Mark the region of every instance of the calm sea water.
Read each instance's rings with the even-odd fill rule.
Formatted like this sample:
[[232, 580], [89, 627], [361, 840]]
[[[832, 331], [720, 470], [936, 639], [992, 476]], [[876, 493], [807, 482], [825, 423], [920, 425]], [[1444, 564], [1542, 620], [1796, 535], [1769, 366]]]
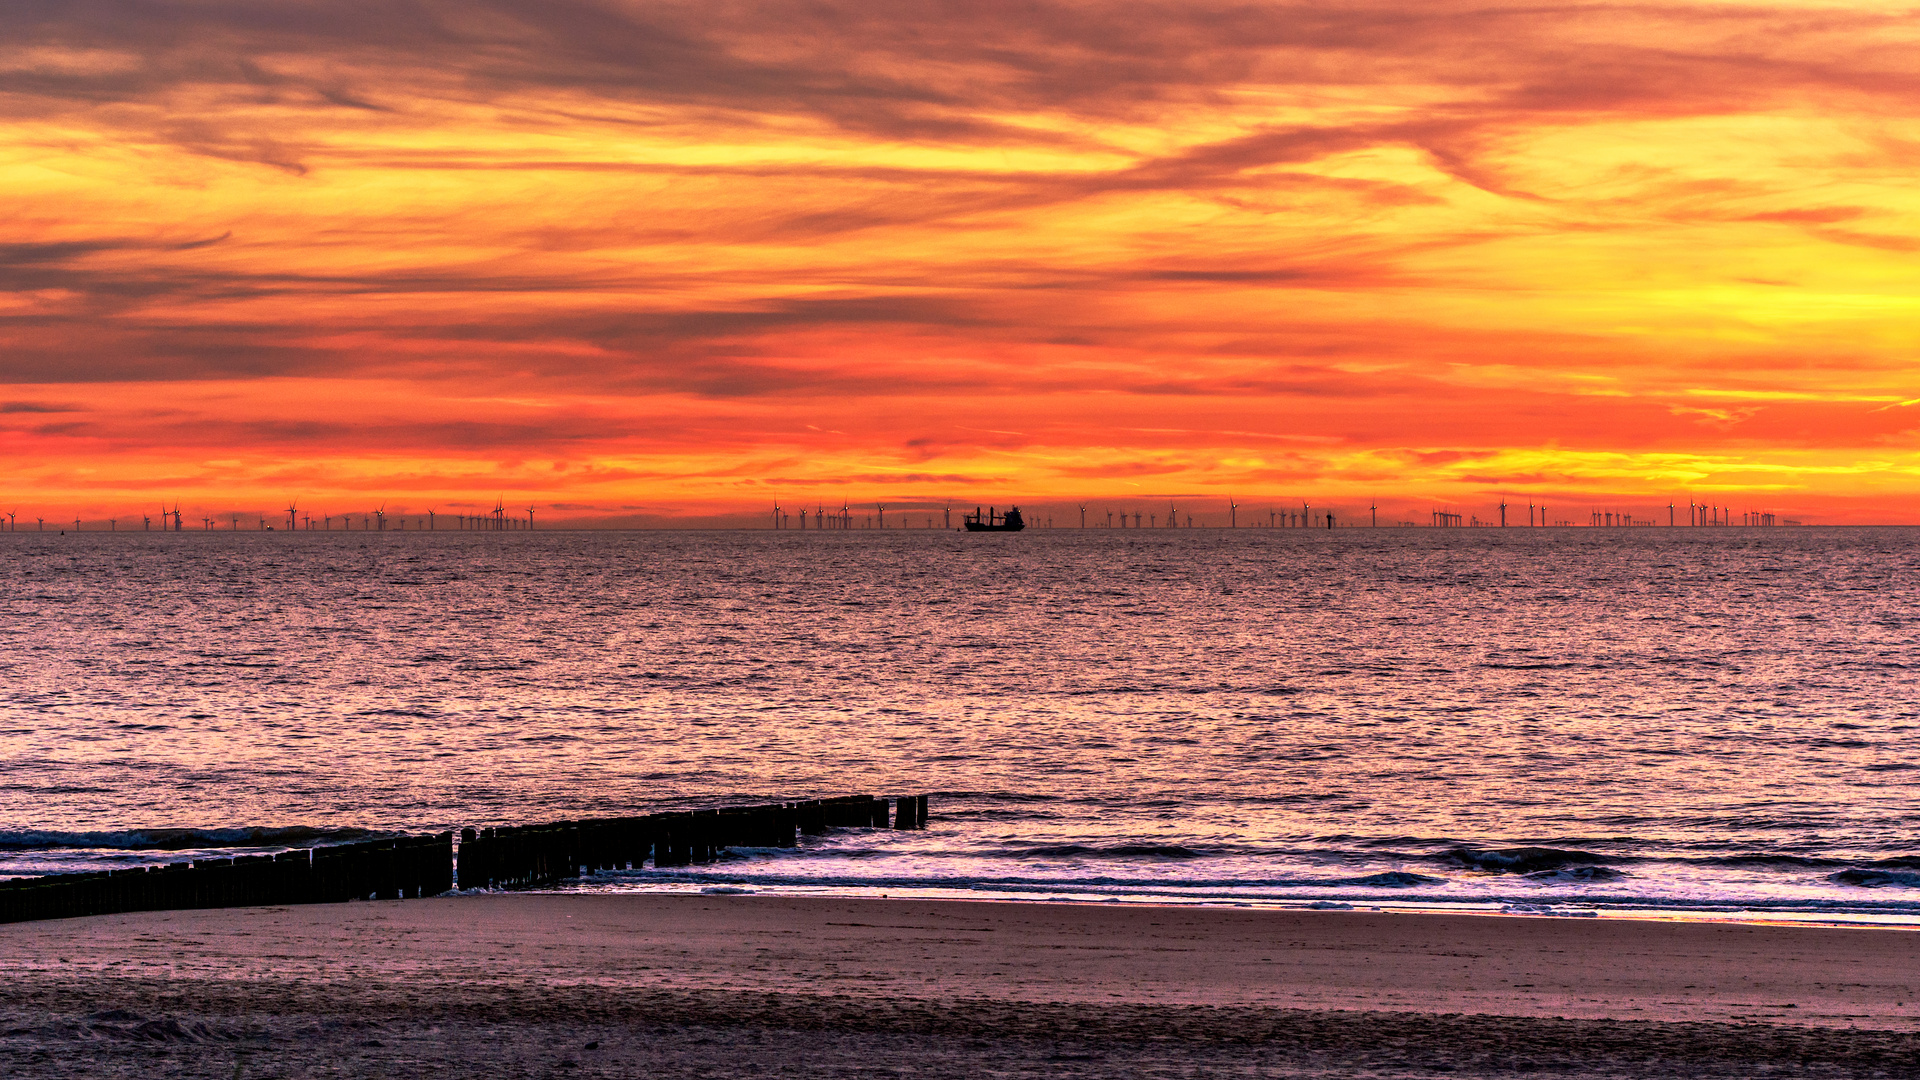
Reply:
[[836, 793], [933, 793], [934, 827], [925, 833], [839, 832], [791, 852], [747, 852], [705, 869], [614, 874], [586, 887], [923, 892], [1204, 902], [1522, 906], [1920, 916], [1920, 610], [1920, 533], [1909, 529], [1069, 530], [971, 536], [945, 532], [0, 534], [0, 873], [35, 873], [310, 844], [388, 830], [431, 830]]

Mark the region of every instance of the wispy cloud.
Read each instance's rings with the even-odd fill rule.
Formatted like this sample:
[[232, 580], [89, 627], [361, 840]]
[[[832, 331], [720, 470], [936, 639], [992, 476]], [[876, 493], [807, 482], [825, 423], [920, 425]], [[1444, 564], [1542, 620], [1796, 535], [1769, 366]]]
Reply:
[[[110, 471], [199, 476], [206, 487], [280, 482], [219, 461], [257, 459], [337, 485], [502, 473], [587, 506], [733, 496], [714, 481], [897, 491], [1008, 484], [1047, 491], [1152, 476], [1197, 492], [1212, 484], [1352, 482], [1383, 469], [1458, 488], [1513, 474], [1618, 484], [1578, 470], [1464, 471], [1428, 454], [1708, 452], [1813, 469], [1910, 439], [1884, 401], [1909, 399], [1919, 84], [1912, 13], [1893, 5], [1666, 3], [954, 3], [350, 0], [25, 0], [0, 8], [0, 169], [9, 190], [10, 233], [0, 247], [0, 374], [19, 417], [0, 434], [23, 482], [57, 494], [88, 458]], [[1725, 409], [1692, 400], [1700, 388], [1771, 393]]]

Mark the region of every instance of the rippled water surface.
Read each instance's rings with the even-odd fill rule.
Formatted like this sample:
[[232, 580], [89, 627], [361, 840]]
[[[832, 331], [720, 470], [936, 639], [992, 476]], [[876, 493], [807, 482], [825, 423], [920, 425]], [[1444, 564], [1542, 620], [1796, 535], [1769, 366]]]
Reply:
[[706, 869], [618, 874], [601, 887], [884, 888], [1127, 898], [1432, 902], [1920, 912], [1918, 533], [1903, 529], [1257, 530], [1034, 530], [1013, 536], [938, 532], [1, 534], [0, 873], [170, 859], [211, 847], [292, 845], [372, 831], [534, 821], [729, 801], [843, 793], [934, 792], [934, 828], [923, 834], [839, 833], [794, 853], [748, 852]]

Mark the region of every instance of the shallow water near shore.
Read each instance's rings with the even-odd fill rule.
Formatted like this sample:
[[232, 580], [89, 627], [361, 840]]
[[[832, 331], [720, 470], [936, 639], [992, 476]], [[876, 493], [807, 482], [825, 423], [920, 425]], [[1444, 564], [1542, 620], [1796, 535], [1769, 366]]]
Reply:
[[1872, 919], [1920, 917], [1920, 719], [1916, 531], [1907, 529], [1034, 530], [1016, 535], [890, 532], [1, 534], [0, 873], [42, 873], [344, 841], [379, 832], [525, 822], [839, 793], [933, 793], [933, 828], [923, 833], [837, 832], [790, 851], [740, 851], [709, 867], [602, 875], [587, 887], [951, 893], [1004, 897], [1658, 911], [1706, 916], [1745, 911]]

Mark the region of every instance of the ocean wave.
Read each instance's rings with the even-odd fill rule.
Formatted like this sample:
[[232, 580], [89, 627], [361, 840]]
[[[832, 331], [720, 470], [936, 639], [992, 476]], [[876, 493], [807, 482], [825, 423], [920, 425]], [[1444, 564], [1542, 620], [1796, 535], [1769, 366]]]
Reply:
[[1342, 886], [1356, 886], [1378, 888], [1404, 888], [1431, 885], [1444, 884], [1446, 879], [1404, 871], [1390, 871], [1356, 878], [1342, 879], [1327, 883]]
[[1868, 867], [1880, 869], [1920, 869], [1920, 856], [1896, 856], [1868, 862], [1845, 858], [1766, 853], [1752, 853], [1689, 859], [1678, 859], [1674, 861], [1694, 862], [1704, 865], [1728, 867], [1790, 868], [1815, 870], [1838, 867]]
[[1920, 871], [1879, 869], [1855, 867], [1828, 875], [1827, 880], [1839, 884], [1869, 888], [1892, 887], [1920, 888]]
[[1621, 871], [1602, 866], [1582, 865], [1535, 871], [1524, 875], [1530, 880], [1551, 884], [1609, 882], [1618, 880], [1627, 876]]
[[90, 831], [25, 830], [0, 830], [0, 851], [25, 851], [55, 849], [166, 850], [269, 847], [293, 848], [352, 842], [387, 834], [372, 830], [357, 828], [288, 827], [167, 828]]
[[1838, 896], [1789, 898], [1658, 895], [1627, 891], [1583, 892], [1577, 900], [1542, 901], [1538, 893], [1499, 891], [1461, 896], [1443, 886], [1392, 890], [1327, 879], [1250, 881], [1226, 880], [1149, 881], [1109, 877], [1071, 880], [910, 875], [858, 876], [831, 874], [762, 874], [687, 869], [602, 872], [556, 891], [615, 891], [738, 886], [764, 894], [795, 892], [986, 894], [1008, 899], [1087, 898], [1155, 903], [1318, 904], [1416, 904], [1440, 909], [1483, 910], [1488, 903], [1538, 913], [1659, 910], [1696, 913], [1793, 912], [1835, 916], [1890, 915], [1920, 919], [1920, 904], [1902, 893], [1880, 894], [1873, 899]]
[[1613, 861], [1606, 857], [1587, 851], [1542, 847], [1519, 847], [1486, 850], [1458, 847], [1441, 854], [1440, 859], [1465, 868], [1512, 873], [1528, 874], [1540, 871], [1554, 871], [1580, 864], [1593, 864]]
[[1100, 846], [1077, 844], [1063, 844], [1015, 849], [1005, 853], [1014, 857], [1067, 858], [1157, 858], [1192, 859], [1204, 857], [1206, 853], [1178, 845], [1140, 844], [1123, 844], [1108, 846]]
[[1598, 910], [1585, 908], [1579, 909], [1528, 903], [1512, 903], [1504, 905], [1500, 910], [1502, 914], [1522, 914], [1560, 917], [1593, 918], [1598, 916]]

